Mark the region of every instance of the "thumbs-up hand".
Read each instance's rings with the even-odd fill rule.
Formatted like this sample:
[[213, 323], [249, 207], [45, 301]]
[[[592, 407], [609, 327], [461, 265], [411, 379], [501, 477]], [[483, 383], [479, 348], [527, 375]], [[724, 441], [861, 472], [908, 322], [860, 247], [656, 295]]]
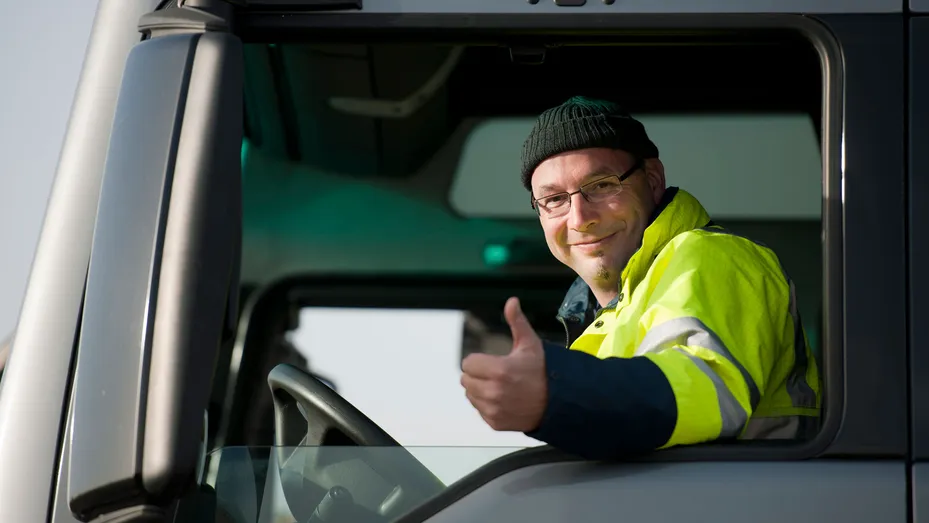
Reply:
[[537, 428], [544, 413], [547, 401], [547, 381], [545, 377], [545, 359], [541, 340], [522, 311], [517, 298], [511, 298], [505, 303], [504, 314], [513, 335], [513, 344], [511, 352], [504, 356], [484, 354], [470, 354], [463, 361], [461, 383], [469, 400], [489, 426], [498, 431], [517, 431], [528, 432]]

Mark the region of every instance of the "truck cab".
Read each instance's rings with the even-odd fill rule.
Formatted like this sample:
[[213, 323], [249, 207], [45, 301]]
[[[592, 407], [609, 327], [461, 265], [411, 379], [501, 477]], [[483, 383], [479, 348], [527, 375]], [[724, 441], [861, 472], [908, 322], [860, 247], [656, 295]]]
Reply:
[[[22, 311], [0, 373], [0, 521], [234, 523], [508, 521], [822, 521], [929, 523], [929, 355], [919, 342], [918, 318], [929, 313], [929, 246], [929, 152], [917, 144], [929, 142], [929, 0], [793, 0], [766, 4], [747, 0], [100, 0]], [[823, 380], [823, 417], [819, 433], [805, 441], [716, 441], [611, 461], [586, 461], [521, 434], [492, 431], [469, 405], [459, 384], [461, 359], [472, 352], [505, 353], [511, 340], [501, 309], [515, 295], [542, 338], [570, 344], [555, 314], [575, 275], [552, 258], [518, 173], [520, 148], [536, 114], [577, 94], [614, 99], [641, 120], [661, 152], [669, 183], [696, 195], [716, 222], [773, 248], [797, 288], [797, 304]]]

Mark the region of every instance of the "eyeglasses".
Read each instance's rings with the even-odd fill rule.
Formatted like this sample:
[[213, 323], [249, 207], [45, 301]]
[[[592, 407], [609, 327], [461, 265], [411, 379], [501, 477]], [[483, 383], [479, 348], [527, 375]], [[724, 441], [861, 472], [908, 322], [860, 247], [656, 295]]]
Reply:
[[572, 196], [579, 193], [590, 203], [601, 203], [619, 195], [623, 189], [623, 182], [643, 166], [643, 160], [637, 159], [633, 166], [621, 175], [609, 175], [584, 184], [579, 190], [571, 192], [561, 192], [547, 195], [537, 199], [531, 196], [531, 206], [539, 215], [553, 218], [563, 216], [568, 213], [571, 207]]

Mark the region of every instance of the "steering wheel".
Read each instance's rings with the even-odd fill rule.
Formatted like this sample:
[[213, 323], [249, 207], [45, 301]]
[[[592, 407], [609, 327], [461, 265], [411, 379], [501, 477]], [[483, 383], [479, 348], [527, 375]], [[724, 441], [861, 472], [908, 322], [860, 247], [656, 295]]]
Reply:
[[288, 364], [280, 364], [271, 370], [268, 380], [274, 403], [275, 433], [275, 450], [282, 488], [289, 508], [298, 522], [308, 521], [312, 517], [317, 521], [372, 521], [393, 519], [446, 488], [444, 484], [391, 436], [327, 385], [303, 370]]

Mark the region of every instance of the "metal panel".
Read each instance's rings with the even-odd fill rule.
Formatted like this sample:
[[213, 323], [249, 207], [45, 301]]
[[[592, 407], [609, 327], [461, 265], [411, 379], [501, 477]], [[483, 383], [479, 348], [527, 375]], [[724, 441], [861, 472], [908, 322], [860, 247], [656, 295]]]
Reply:
[[[53, 493], [54, 497], [51, 516], [50, 523], [77, 523], [78, 521], [70, 510], [68, 500], [68, 483], [70, 456], [71, 445], [70, 444], [70, 438], [64, 438], [61, 457], [60, 466], [56, 475], [57, 485], [57, 491]], [[72, 423], [69, 415], [66, 427], [66, 433], [70, 433]]]
[[844, 184], [842, 193], [831, 196], [841, 200], [844, 213], [844, 305], [844, 417], [841, 430], [828, 452], [834, 455], [904, 456], [907, 449], [906, 268], [904, 216], [904, 71], [904, 16], [829, 16], [820, 17], [841, 43], [845, 67], [844, 140], [843, 146]]
[[929, 12], [929, 0], [909, 0], [909, 7], [912, 12], [923, 13]]
[[69, 490], [72, 510], [98, 504], [85, 496], [108, 496], [100, 490], [119, 487], [119, 481], [134, 481], [141, 472], [140, 440], [144, 437], [145, 395], [147, 381], [162, 245], [171, 184], [192, 60], [199, 35], [179, 35], [154, 39], [138, 44], [129, 55], [107, 159], [90, 264], [75, 383]]
[[929, 464], [925, 463], [917, 463], [912, 470], [912, 477], [911, 486], [913, 490], [912, 495], [913, 516], [912, 523], [929, 523]]
[[431, 523], [459, 521], [531, 521], [535, 523], [581, 521], [590, 523], [624, 521], [664, 523], [671, 521], [693, 521], [773, 523], [821, 523], [828, 521], [847, 523], [903, 523], [907, 521], [906, 464], [891, 462], [800, 461], [796, 462], [721, 463], [634, 464], [605, 465], [576, 463], [538, 465], [517, 470], [489, 482], [426, 520]]
[[915, 18], [910, 21], [910, 90], [909, 185], [910, 311], [910, 349], [912, 440], [911, 447], [915, 459], [929, 459], [929, 343], [926, 339], [923, 321], [929, 314], [929, 274], [925, 271], [929, 264], [929, 159], [929, 53], [929, 18]]
[[552, 0], [539, 0], [535, 2], [523, 0], [373, 0], [364, 4], [363, 13], [392, 13], [415, 14], [440, 13], [483, 14], [546, 13], [574, 13], [578, 12], [601, 13], [832, 13], [880, 13], [903, 12], [904, 0], [696, 0], [621, 0], [610, 2], [599, 0], [588, 0], [579, 6], [559, 6]]
[[159, 0], [100, 0], [98, 7], [59, 162], [17, 329], [11, 359], [5, 372], [0, 405], [0, 521], [46, 521], [48, 517], [50, 489], [54, 489], [63, 428], [62, 410], [67, 404], [72, 359], [103, 169], [116, 103], [116, 98], [129, 50], [141, 39], [135, 24], [140, 15], [155, 8]]

